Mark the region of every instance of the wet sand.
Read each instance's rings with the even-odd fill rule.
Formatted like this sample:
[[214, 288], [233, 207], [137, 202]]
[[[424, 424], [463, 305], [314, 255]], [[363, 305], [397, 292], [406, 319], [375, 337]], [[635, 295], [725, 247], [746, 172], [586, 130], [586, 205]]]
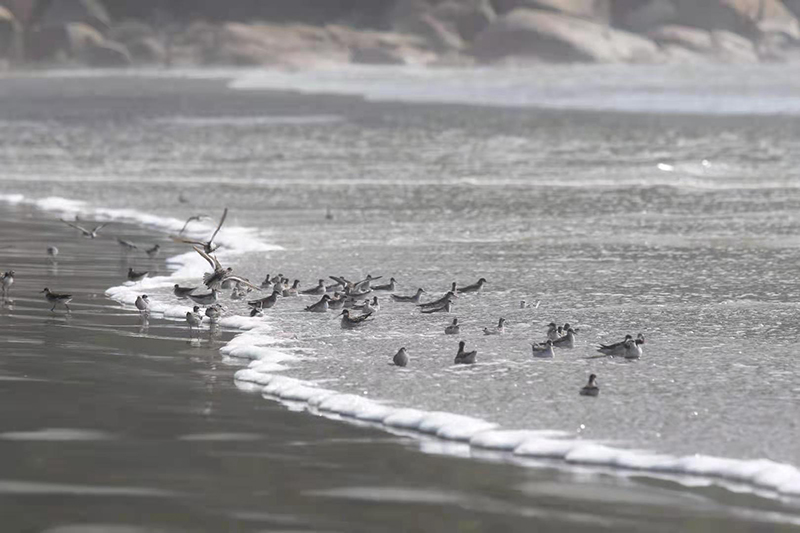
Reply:
[[[712, 487], [688, 488], [670, 481], [611, 475], [592, 469], [523, 468], [492, 455], [477, 459], [456, 456], [463, 450], [437, 440], [407, 438], [291, 410], [235, 388], [232, 375], [238, 367], [224, 363], [217, 349], [233, 334], [223, 330], [213, 337], [204, 329], [200, 343], [190, 341], [186, 324], [153, 316], [145, 328], [134, 309], [124, 309], [104, 296], [105, 288], [121, 283], [128, 266], [167, 272], [162, 258], [183, 251], [166, 238], [135, 227], [113, 224], [96, 240], [79, 238], [51, 215], [31, 208], [0, 206], [0, 270], [15, 269], [18, 275], [8, 303], [0, 310], [0, 502], [5, 531], [523, 531], [540, 529], [558, 531], [719, 531], [797, 531], [795, 509], [778, 501]], [[74, 294], [73, 313], [51, 312], [38, 291], [45, 287]], [[162, 257], [150, 261], [143, 253], [125, 255], [113, 239], [115, 235], [136, 242], [161, 243]], [[48, 263], [44, 249], [53, 243], [60, 247], [57, 266]]]

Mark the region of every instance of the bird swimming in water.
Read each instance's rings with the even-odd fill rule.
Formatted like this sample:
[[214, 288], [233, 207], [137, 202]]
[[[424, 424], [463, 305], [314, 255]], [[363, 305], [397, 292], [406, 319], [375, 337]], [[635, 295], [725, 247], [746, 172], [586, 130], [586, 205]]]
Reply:
[[505, 321], [505, 318], [500, 318], [498, 324], [495, 328], [490, 329], [485, 327], [483, 331], [484, 331], [484, 335], [492, 335], [501, 334], [505, 333], [504, 325]]
[[447, 302], [451, 301], [451, 299], [455, 297], [455, 293], [453, 291], [449, 291], [440, 298], [434, 301], [421, 304], [418, 304], [418, 307], [424, 308], [441, 307]]
[[568, 349], [574, 348], [575, 338], [575, 334], [574, 329], [570, 327], [566, 332], [566, 334], [553, 342], [553, 346], [557, 348]]
[[483, 286], [488, 281], [484, 278], [480, 278], [477, 282], [471, 285], [458, 289], [458, 293], [466, 293], [477, 292], [481, 290]]
[[143, 314], [149, 314], [149, 305], [150, 307], [149, 299], [147, 295], [141, 295], [137, 297], [135, 303], [136, 308]]
[[392, 294], [391, 297], [395, 302], [406, 303], [415, 303], [415, 304], [419, 303], [420, 298], [423, 293], [425, 293], [424, 289], [418, 288], [417, 292], [413, 295], [409, 296], [404, 296]]
[[625, 355], [626, 351], [626, 345], [629, 340], [633, 340], [632, 336], [628, 334], [622, 341], [611, 344], [605, 345], [601, 344], [597, 351], [605, 355], [612, 356], [618, 356]]
[[475, 350], [468, 352], [465, 351], [465, 341], [460, 341], [458, 351], [456, 355], [454, 360], [454, 364], [474, 364], [476, 361], [477, 351]]
[[187, 296], [192, 300], [198, 304], [203, 305], [209, 305], [217, 301], [218, 297], [218, 289], [214, 288], [209, 293], [197, 294], [188, 294]]
[[360, 281], [353, 284], [353, 290], [360, 292], [371, 290], [371, 282], [378, 280], [383, 276], [373, 277], [369, 273], [366, 278]]
[[272, 294], [264, 298], [258, 300], [248, 301], [247, 304], [251, 307], [259, 309], [267, 309], [273, 307], [277, 301], [279, 296], [281, 296], [281, 291], [277, 289], [274, 289]]
[[0, 277], [0, 285], [2, 285], [2, 294], [4, 299], [7, 299], [11, 288], [15, 280], [15, 270], [10, 270], [3, 273]]
[[554, 358], [553, 341], [549, 339], [543, 343], [531, 343], [532, 348], [533, 356], [539, 358]]
[[383, 291], [394, 292], [396, 289], [396, 281], [394, 277], [390, 277], [390, 283], [373, 287], [372, 288], [373, 291]]
[[46, 301], [53, 304], [51, 311], [54, 311], [57, 305], [60, 304], [66, 308], [68, 312], [72, 312], [68, 305], [68, 303], [72, 300], [73, 296], [69, 294], [51, 292], [48, 288], [44, 288], [41, 292], [44, 293]]
[[547, 339], [553, 341], [557, 340], [560, 336], [560, 327], [553, 322], [548, 324]]
[[405, 347], [401, 347], [399, 351], [394, 355], [393, 359], [393, 363], [397, 366], [402, 367], [406, 367], [409, 361], [409, 357]]
[[445, 327], [445, 331], [444, 329], [445, 334], [453, 335], [455, 334], [459, 334], [460, 332], [460, 328], [458, 320], [458, 318], [454, 318], [451, 324], [451, 325]]
[[628, 340], [625, 347], [626, 349], [624, 356], [627, 359], [639, 359], [642, 355], [643, 351], [641, 346], [645, 343], [644, 336], [640, 333], [635, 340], [632, 339]]
[[350, 311], [346, 309], [342, 311], [341, 315], [341, 327], [344, 329], [352, 329], [360, 326], [366, 323], [371, 317], [370, 313], [354, 317], [350, 315]]
[[595, 397], [599, 395], [599, 387], [596, 383], [596, 374], [591, 374], [588, 381], [587, 385], [580, 389], [580, 396], [591, 396]]
[[300, 282], [299, 280], [295, 279], [291, 287], [283, 290], [282, 295], [284, 297], [291, 297], [298, 296], [298, 289]]
[[331, 298], [328, 294], [324, 294], [319, 301], [311, 305], [306, 307], [305, 310], [311, 312], [316, 312], [320, 313], [327, 312], [329, 308], [329, 302]]
[[59, 253], [59, 249], [55, 246], [48, 246], [47, 249], [47, 254], [51, 261], [51, 262], [55, 263], [57, 257]]
[[182, 287], [178, 284], [174, 284], [173, 291], [174, 295], [180, 299], [186, 299], [190, 293], [197, 289], [197, 287]]
[[336, 292], [330, 299], [328, 302], [329, 309], [333, 310], [337, 310], [342, 309], [345, 303], [346, 298], [341, 295], [340, 293]]
[[447, 300], [442, 306], [437, 307], [433, 307], [421, 309], [421, 313], [426, 314], [439, 313], [437, 312], [451, 313], [453, 305], [451, 301]]
[[78, 225], [69, 222], [65, 220], [61, 219], [62, 222], [71, 227], [80, 231], [85, 238], [95, 239], [98, 235], [98, 232], [103, 228], [109, 224], [107, 223], [103, 223], [96, 226], [91, 230], [88, 230]]
[[300, 291], [300, 294], [307, 295], [320, 295], [326, 293], [325, 281], [322, 279], [318, 280], [318, 285], [312, 288], [307, 289]]
[[147, 271], [136, 271], [132, 268], [129, 268], [127, 276], [128, 280], [135, 282], [138, 282], [144, 279], [150, 273]]
[[159, 253], [160, 249], [161, 248], [159, 244], [155, 244], [154, 246], [146, 250], [145, 251], [149, 258], [150, 257], [154, 257]]
[[219, 304], [213, 304], [207, 307], [205, 311], [205, 316], [209, 318], [211, 323], [213, 324], [217, 323], [221, 315], [221, 309]]

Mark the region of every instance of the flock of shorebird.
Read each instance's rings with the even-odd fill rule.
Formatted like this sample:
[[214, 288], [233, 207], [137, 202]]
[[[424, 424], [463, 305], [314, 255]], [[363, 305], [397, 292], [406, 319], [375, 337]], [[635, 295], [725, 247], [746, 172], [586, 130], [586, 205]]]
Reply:
[[[204, 215], [190, 216], [177, 236], [170, 237], [177, 242], [191, 244], [194, 250], [209, 263], [211, 271], [203, 275], [203, 285], [208, 292], [198, 292], [200, 286], [183, 287], [175, 283], [172, 293], [179, 299], [190, 299], [196, 304], [185, 316], [191, 334], [207, 317], [214, 325], [223, 314], [224, 308], [218, 301], [221, 289], [230, 288], [232, 300], [245, 300], [251, 291], [269, 292], [269, 296], [245, 301], [251, 310], [249, 316], [262, 316], [265, 309], [273, 308], [281, 298], [300, 296], [321, 296], [318, 301], [305, 307], [305, 311], [319, 313], [341, 309], [340, 324], [343, 329], [356, 329], [370, 323], [381, 307], [377, 293], [388, 294], [393, 302], [415, 304], [423, 314], [451, 313], [454, 300], [460, 295], [480, 292], [488, 282], [484, 277], [470, 285], [459, 287], [455, 281], [441, 297], [428, 302], [420, 302], [425, 290], [419, 287], [414, 294], [396, 295], [397, 281], [393, 277], [385, 284], [373, 285], [383, 277], [367, 275], [365, 279], [354, 282], [341, 276], [329, 276], [333, 284], [319, 278], [317, 285], [300, 290], [300, 281], [296, 279], [292, 282], [281, 274], [273, 276], [267, 274], [263, 282], [257, 286], [244, 277], [233, 274], [233, 268], [223, 267], [213, 253], [218, 247], [214, 241], [228, 214], [226, 207], [219, 223], [209, 241], [196, 241], [181, 236], [191, 222], [209, 218]], [[535, 358], [555, 358], [555, 349], [572, 349], [575, 345], [575, 337], [579, 330], [567, 324], [561, 326], [551, 322], [548, 326], [546, 341], [531, 344], [532, 353]], [[629, 334], [622, 341], [611, 344], [601, 344], [598, 349], [602, 356], [635, 359], [641, 358], [645, 337], [640, 333], [635, 339]], [[70, 312], [71, 294], [53, 292], [46, 287], [42, 292], [53, 312], [60, 303]], [[461, 340], [453, 364], [474, 364], [477, 359], [477, 350], [467, 351], [466, 342]], [[150, 257], [156, 256], [160, 248], [158, 244], [145, 248], [118, 238], [118, 242], [126, 252], [141, 249]], [[62, 220], [67, 225], [78, 230], [84, 237], [94, 239], [107, 224], [100, 224], [89, 230], [76, 224]], [[7, 298], [16, 273], [11, 269], [0, 276], [3, 299]], [[596, 396], [600, 393], [595, 374], [591, 374], [588, 382], [579, 392], [585, 396]], [[148, 295], [142, 294], [135, 299], [135, 306], [143, 315], [150, 316], [150, 303]], [[411, 360], [404, 346], [393, 356], [393, 363], [401, 368], [407, 366]], [[500, 318], [496, 326], [483, 328], [484, 335], [505, 334], [505, 318]], [[130, 282], [139, 282], [148, 276], [149, 271], [139, 271], [129, 268], [127, 277]], [[458, 335], [462, 331], [458, 319], [454, 318], [444, 329], [446, 335]], [[59, 250], [53, 245], [46, 250], [50, 260], [54, 262]], [[359, 310], [361, 314], [353, 314], [350, 310]], [[206, 307], [202, 314], [200, 305]]]

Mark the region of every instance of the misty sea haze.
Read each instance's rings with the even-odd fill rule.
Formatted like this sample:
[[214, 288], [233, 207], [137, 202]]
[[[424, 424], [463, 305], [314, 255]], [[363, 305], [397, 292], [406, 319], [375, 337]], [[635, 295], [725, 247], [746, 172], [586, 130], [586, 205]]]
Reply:
[[[371, 324], [352, 332], [340, 329], [338, 311], [319, 315], [302, 311], [319, 297], [283, 298], [261, 318], [249, 319], [247, 305], [223, 290], [225, 342], [209, 352], [236, 373], [236, 386], [286, 402], [293, 409], [412, 435], [431, 452], [477, 457], [487, 448], [504, 453], [499, 461], [562, 468], [587, 466], [618, 477], [633, 475], [668, 480], [686, 487], [709, 486], [780, 502], [784, 524], [795, 520], [800, 492], [800, 386], [796, 383], [799, 288], [795, 273], [800, 256], [800, 74], [774, 66], [721, 67], [545, 66], [532, 69], [420, 70], [409, 68], [348, 68], [307, 71], [65, 72], [7, 76], [0, 80], [0, 211], [27, 209], [41, 217], [109, 220], [163, 236], [177, 231], [188, 216], [202, 212], [217, 218], [226, 206], [231, 211], [220, 235], [219, 261], [255, 282], [280, 272], [306, 289], [333, 274], [361, 280], [368, 274], [397, 278], [397, 295], [423, 288], [429, 301], [442, 295], [454, 281], [463, 286], [486, 277], [484, 290], [455, 299], [452, 313], [427, 315], [377, 292], [381, 307]], [[171, 243], [156, 275], [133, 287], [112, 283], [94, 289], [127, 306], [145, 290], [153, 302], [154, 318], [184, 336], [187, 303], [173, 297], [172, 284], [196, 284], [208, 265], [195, 253]], [[530, 343], [543, 340], [550, 321], [579, 327], [575, 349], [557, 350], [553, 361], [532, 358]], [[647, 340], [637, 361], [598, 357], [596, 346], [642, 332]], [[459, 339], [478, 352], [478, 365], [452, 365]], [[602, 388], [598, 399], [577, 395], [592, 372]], [[388, 364], [402, 345], [412, 359], [404, 370]], [[507, 320], [504, 335], [483, 335], [501, 316]], [[457, 316], [462, 334], [444, 335], [444, 328]], [[198, 238], [214, 230], [209, 221], [196, 228]], [[111, 232], [106, 236], [108, 253], [119, 254]], [[60, 239], [77, 239], [65, 226]]]

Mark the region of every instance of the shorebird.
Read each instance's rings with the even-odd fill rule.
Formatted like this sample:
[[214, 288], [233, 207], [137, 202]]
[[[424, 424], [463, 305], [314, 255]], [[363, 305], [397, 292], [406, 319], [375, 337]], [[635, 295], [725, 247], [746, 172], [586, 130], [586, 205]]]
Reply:
[[446, 294], [437, 300], [421, 304], [418, 304], [418, 307], [425, 308], [438, 307], [443, 306], [446, 302], [451, 301], [452, 298], [455, 297], [455, 293], [452, 291], [448, 291]]
[[0, 277], [0, 283], [2, 286], [2, 290], [3, 298], [6, 299], [9, 294], [11, 285], [13, 285], [15, 278], [15, 270], [10, 270], [3, 273]]
[[407, 366], [409, 359], [407, 352], [405, 347], [401, 347], [399, 351], [395, 354], [393, 358], [393, 362], [396, 366], [403, 367]]
[[448, 313], [452, 312], [452, 301], [448, 300], [441, 306], [421, 309], [422, 314], [429, 314], [441, 312]]
[[321, 299], [317, 302], [305, 308], [306, 311], [322, 313], [326, 312], [329, 308], [329, 302], [331, 298], [326, 294], [324, 294]]
[[627, 359], [639, 359], [642, 355], [642, 345], [645, 343], [644, 336], [640, 333], [636, 340], [629, 340], [626, 345], [626, 350], [624, 356]]
[[159, 252], [160, 248], [161, 248], [159, 244], [155, 244], [154, 246], [146, 250], [145, 251], [148, 256], [152, 258], [156, 256]]
[[192, 248], [207, 261], [214, 270], [213, 272], [204, 274], [203, 279], [204, 284], [210, 289], [220, 288], [224, 281], [239, 282], [253, 289], [259, 289], [245, 278], [233, 275], [231, 267], [223, 268], [215, 256], [195, 246]]
[[367, 313], [374, 313], [380, 310], [380, 305], [378, 301], [378, 296], [374, 296], [372, 301], [366, 300], [361, 304], [354, 304], [351, 308], [362, 310]]
[[64, 305], [68, 312], [72, 312], [67, 304], [72, 300], [73, 296], [69, 294], [51, 292], [48, 288], [44, 288], [41, 292], [44, 293], [46, 301], [53, 304], [51, 311], [54, 311], [57, 305], [60, 304]]
[[257, 309], [272, 308], [276, 303], [278, 298], [281, 294], [281, 290], [275, 289], [271, 295], [261, 299], [252, 301], [248, 301], [247, 304], [252, 307]]
[[143, 314], [149, 314], [149, 299], [147, 295], [141, 295], [137, 297], [135, 303], [136, 308]]
[[553, 341], [557, 340], [560, 336], [559, 329], [561, 328], [553, 322], [548, 324], [547, 339]]
[[553, 344], [556, 348], [569, 349], [574, 348], [575, 336], [574, 329], [570, 327], [566, 332], [566, 334], [554, 341], [553, 340]]
[[190, 328], [190, 332], [196, 327], [200, 327], [203, 317], [200, 313], [200, 306], [194, 306], [192, 311], [186, 313], [186, 320]]
[[391, 277], [389, 282], [390, 283], [373, 287], [372, 288], [373, 291], [383, 291], [394, 292], [396, 289], [396, 282], [395, 278]]
[[618, 356], [625, 355], [626, 351], [626, 346], [628, 342], [633, 340], [633, 337], [630, 335], [626, 335], [623, 341], [618, 342], [611, 344], [605, 345], [601, 344], [597, 351], [603, 354], [610, 356]]
[[418, 288], [417, 292], [413, 295], [409, 296], [403, 296], [392, 294], [391, 297], [394, 301], [398, 302], [407, 303], [413, 303], [417, 304], [419, 302], [421, 295], [425, 292], [423, 288]]
[[259, 287], [263, 290], [267, 291], [271, 291], [274, 287], [274, 283], [270, 280], [270, 276], [269, 273], [267, 273], [264, 280]]
[[454, 360], [454, 364], [474, 364], [476, 361], [477, 351], [475, 350], [468, 352], [465, 351], [465, 342], [460, 340], [458, 351], [456, 355]]
[[490, 329], [488, 328], [484, 328], [484, 335], [490, 335], [501, 334], [505, 333], [504, 325], [505, 321], [505, 318], [500, 318], [498, 324], [495, 328]]
[[371, 282], [382, 278], [383, 276], [373, 277], [369, 273], [366, 278], [360, 281], [353, 284], [353, 289], [360, 292], [367, 290], [371, 290], [371, 285], [370, 287]]
[[103, 223], [96, 226], [90, 231], [78, 225], [69, 222], [65, 220], [61, 219], [62, 222], [71, 227], [80, 231], [84, 237], [93, 239], [97, 237], [100, 230], [109, 223]]
[[340, 293], [336, 292], [331, 298], [328, 303], [329, 309], [333, 310], [337, 310], [342, 309], [345, 303], [346, 298], [341, 295]]
[[340, 290], [344, 291], [345, 290], [345, 286], [339, 282], [335, 282], [337, 283], [331, 284], [326, 286], [326, 292], [337, 292]]
[[458, 322], [458, 318], [454, 318], [451, 324], [451, 325], [445, 327], [445, 331], [444, 329], [445, 334], [449, 334], [451, 335], [460, 333], [460, 327]]
[[369, 313], [359, 316], [351, 317], [349, 310], [346, 309], [341, 312], [341, 327], [344, 329], [352, 329], [362, 325], [366, 323], [369, 318], [370, 320], [371, 314]]
[[588, 381], [587, 385], [580, 389], [580, 396], [591, 396], [595, 397], [599, 395], [600, 390], [599, 387], [596, 383], [596, 374], [591, 374]]
[[231, 293], [230, 298], [233, 300], [241, 300], [251, 292], [252, 292], [252, 289], [243, 285], [240, 281], [235, 281], [235, 284]]
[[134, 250], [138, 249], [138, 246], [132, 242], [117, 238], [117, 241], [121, 247], [122, 246], [124, 250]]
[[144, 279], [148, 275], [149, 271], [136, 271], [132, 268], [129, 268], [127, 276], [128, 280], [135, 282], [138, 282]]
[[483, 286], [487, 282], [485, 278], [480, 278], [475, 284], [469, 285], [460, 289], [458, 289], [458, 293], [466, 293], [477, 292], [481, 290]]
[[531, 343], [532, 348], [533, 356], [539, 358], [553, 358], [554, 356], [553, 341], [549, 339], [543, 343]]
[[217, 227], [209, 240], [204, 242], [188, 239], [178, 236], [170, 236], [174, 241], [197, 246], [202, 246], [202, 248], [206, 254], [211, 254], [218, 247], [214, 245], [214, 240], [221, 228], [226, 218], [229, 209], [225, 206], [223, 214]]
[[174, 295], [180, 299], [186, 299], [190, 293], [197, 289], [197, 287], [182, 287], [178, 284], [174, 284], [173, 291]]
[[201, 214], [201, 215], [190, 216], [186, 221], [181, 230], [179, 231], [179, 235], [182, 235], [188, 226], [192, 221], [200, 221], [211, 218], [209, 216]]
[[57, 257], [59, 253], [59, 249], [55, 246], [48, 246], [47, 249], [47, 254], [51, 261], [51, 262], [55, 262]]
[[208, 293], [200, 294], [188, 294], [187, 296], [192, 300], [197, 303], [201, 305], [209, 305], [217, 301], [219, 291], [215, 288]]
[[283, 290], [282, 295], [284, 297], [290, 297], [297, 296], [298, 294], [298, 289], [300, 282], [299, 280], [295, 279], [292, 286], [289, 288]]
[[216, 323], [219, 319], [221, 315], [221, 307], [217, 304], [213, 304], [205, 309], [205, 316], [209, 318], [211, 323]]
[[300, 291], [300, 294], [309, 295], [320, 295], [326, 293], [325, 281], [322, 279], [320, 279], [317, 286], [315, 287]]

